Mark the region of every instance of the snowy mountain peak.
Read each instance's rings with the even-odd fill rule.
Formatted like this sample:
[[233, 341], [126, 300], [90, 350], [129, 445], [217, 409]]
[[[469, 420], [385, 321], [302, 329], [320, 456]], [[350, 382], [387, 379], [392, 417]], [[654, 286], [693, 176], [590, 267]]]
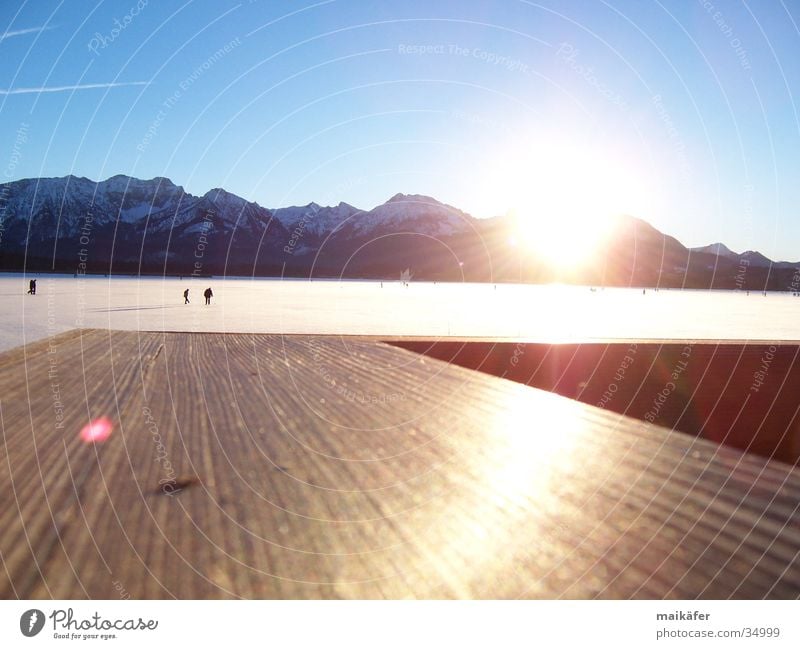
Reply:
[[183, 188], [176, 186], [170, 179], [163, 177], [158, 177], [148, 180], [141, 179], [119, 174], [97, 183], [86, 179], [80, 179], [80, 182], [86, 183], [90, 183], [93, 187], [96, 186], [98, 192], [106, 192], [123, 194], [127, 194], [137, 192], [142, 192], [146, 193], [151, 192], [182, 192]]
[[229, 192], [221, 188], [215, 188], [206, 192], [202, 199], [211, 203], [224, 211], [243, 211], [249, 206], [259, 207], [257, 203], [252, 203], [237, 195]]
[[121, 174], [118, 174], [96, 184], [102, 185], [110, 189], [118, 189], [122, 190], [126, 187], [132, 185], [145, 184], [147, 181], [137, 179]]
[[212, 199], [213, 200], [219, 198], [224, 199], [228, 197], [234, 197], [238, 198], [237, 196], [221, 188], [212, 188], [205, 193], [204, 196]]
[[429, 196], [414, 194], [408, 194], [398, 193], [388, 200], [385, 204], [398, 203], [416, 203], [439, 206], [443, 206], [444, 204]]
[[409, 195], [400, 193], [395, 195], [385, 203], [374, 208], [370, 211], [353, 219], [357, 231], [364, 233], [380, 228], [384, 228], [396, 231], [415, 232], [432, 236], [446, 236], [464, 232], [468, 230], [473, 217], [456, 208], [442, 203], [430, 197], [421, 195]]
[[718, 242], [707, 246], [691, 248], [692, 252], [697, 252], [711, 254], [728, 258], [734, 258], [740, 256], [723, 244]]
[[788, 262], [774, 262], [762, 254], [757, 251], [750, 250], [746, 250], [740, 253], [731, 250], [722, 243], [717, 243], [702, 247], [691, 248], [692, 252], [711, 254], [720, 258], [731, 260], [742, 266], [769, 267], [776, 265], [791, 266], [792, 264]]
[[323, 235], [334, 231], [342, 227], [355, 215], [362, 211], [341, 201], [336, 207], [321, 206], [314, 201], [304, 206], [293, 206], [271, 210], [273, 217], [283, 224], [288, 230], [293, 230], [299, 227], [305, 232]]
[[46, 181], [57, 181], [66, 182], [83, 183], [87, 183], [96, 184], [95, 182], [85, 177], [70, 174], [64, 177], [43, 178], [39, 180]]

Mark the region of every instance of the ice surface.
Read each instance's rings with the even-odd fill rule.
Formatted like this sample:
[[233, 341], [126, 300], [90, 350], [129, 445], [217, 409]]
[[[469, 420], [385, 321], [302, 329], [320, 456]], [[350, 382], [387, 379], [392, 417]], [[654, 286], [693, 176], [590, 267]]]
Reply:
[[[116, 278], [8, 274], [0, 276], [0, 349], [7, 349], [78, 327], [157, 331], [239, 332], [432, 336], [517, 337], [545, 341], [578, 341], [609, 338], [668, 339], [800, 340], [800, 299], [787, 294], [762, 294], [757, 292], [650, 290], [643, 296], [641, 289], [610, 289], [591, 291], [587, 287], [430, 283], [377, 282], [227, 278], [200, 279]], [[204, 306], [202, 292], [208, 285], [215, 291], [211, 306]], [[25, 295], [31, 277], [38, 278], [37, 296]], [[182, 292], [189, 287], [191, 304], [184, 306]]]

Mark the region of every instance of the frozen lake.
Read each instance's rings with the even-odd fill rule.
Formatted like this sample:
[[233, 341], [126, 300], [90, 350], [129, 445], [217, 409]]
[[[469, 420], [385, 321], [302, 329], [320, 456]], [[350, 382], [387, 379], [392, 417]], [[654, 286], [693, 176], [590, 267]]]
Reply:
[[[0, 274], [0, 298], [4, 304], [0, 320], [0, 349], [7, 349], [78, 327], [157, 331], [240, 332], [443, 337], [447, 336], [524, 338], [542, 341], [584, 341], [614, 338], [657, 339], [800, 340], [800, 299], [787, 294], [725, 291], [648, 290], [645, 296], [640, 289], [610, 289], [591, 291], [586, 287], [550, 285], [411, 283], [406, 287], [401, 282], [275, 280], [239, 278], [190, 279], [74, 277], [70, 276]], [[204, 306], [202, 292], [208, 285], [215, 291], [211, 306]], [[31, 276], [38, 279], [37, 296], [25, 295]], [[182, 292], [189, 287], [191, 304], [184, 306]]]

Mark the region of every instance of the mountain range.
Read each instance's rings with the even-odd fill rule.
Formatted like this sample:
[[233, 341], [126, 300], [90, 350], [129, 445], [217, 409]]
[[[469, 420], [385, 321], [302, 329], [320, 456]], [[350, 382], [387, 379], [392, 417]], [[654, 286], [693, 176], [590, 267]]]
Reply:
[[214, 275], [398, 279], [406, 270], [419, 280], [466, 281], [559, 281], [598, 285], [799, 290], [800, 282], [793, 263], [773, 262], [754, 250], [736, 254], [720, 243], [692, 250], [639, 218], [619, 216], [612, 235], [598, 249], [592, 259], [576, 268], [558, 269], [511, 243], [516, 227], [510, 215], [479, 219], [427, 196], [398, 194], [371, 210], [362, 210], [346, 203], [266, 208], [216, 187], [202, 196], [193, 196], [165, 177], [146, 180], [120, 175], [98, 182], [79, 177], [24, 179], [0, 185], [0, 270], [175, 275]]

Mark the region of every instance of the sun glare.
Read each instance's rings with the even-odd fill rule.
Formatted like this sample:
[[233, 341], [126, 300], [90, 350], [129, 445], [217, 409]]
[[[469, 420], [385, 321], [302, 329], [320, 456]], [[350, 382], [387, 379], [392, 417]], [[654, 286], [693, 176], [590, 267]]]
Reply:
[[516, 219], [515, 245], [521, 246], [530, 251], [539, 259], [556, 268], [573, 268], [590, 262], [593, 255], [610, 234], [612, 223], [610, 216], [600, 215], [592, 216], [579, 206], [574, 207], [559, 205], [549, 209], [537, 208], [515, 208], [512, 212]]
[[512, 244], [528, 251], [554, 268], [567, 269], [590, 263], [593, 255], [610, 236], [618, 215], [625, 213], [647, 217], [650, 190], [641, 173], [633, 164], [620, 161], [618, 153], [612, 150], [603, 155], [587, 146], [577, 146], [562, 138], [538, 138], [518, 147], [495, 166], [488, 191], [505, 202], [516, 221], [516, 231], [512, 236]]

